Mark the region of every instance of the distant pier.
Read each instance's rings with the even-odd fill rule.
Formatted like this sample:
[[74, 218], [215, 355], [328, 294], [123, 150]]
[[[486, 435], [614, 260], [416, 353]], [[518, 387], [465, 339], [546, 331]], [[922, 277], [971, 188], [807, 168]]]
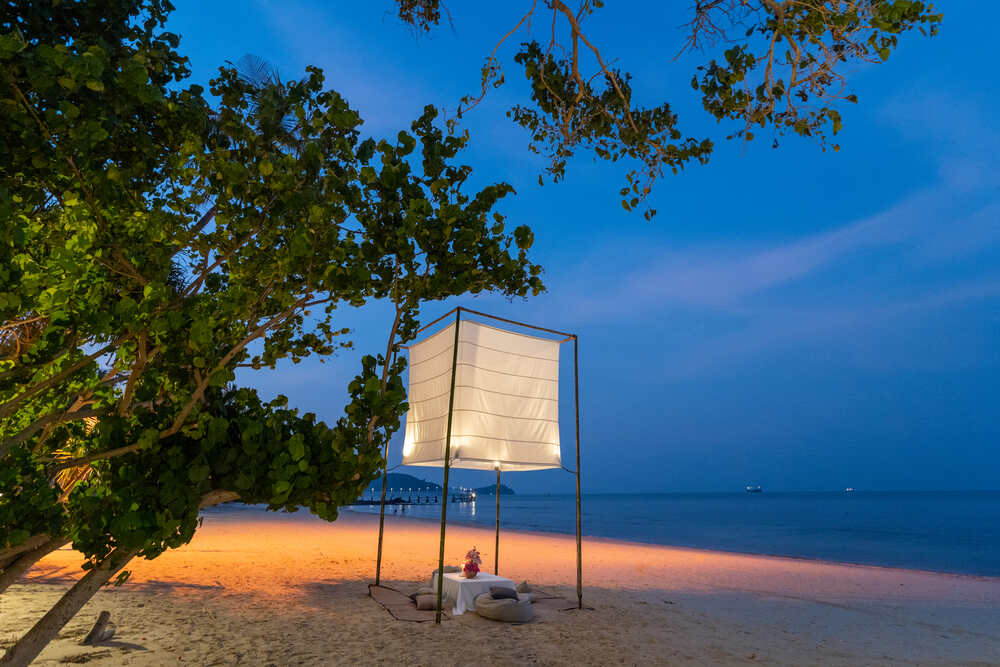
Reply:
[[[385, 504], [394, 506], [405, 505], [427, 505], [440, 504], [440, 491], [407, 491], [402, 493], [397, 489], [388, 489]], [[467, 503], [476, 501], [476, 492], [465, 489], [460, 489], [449, 492], [448, 498], [451, 503]], [[353, 506], [377, 506], [381, 504], [381, 496], [375, 496], [374, 492], [370, 492], [352, 503]]]

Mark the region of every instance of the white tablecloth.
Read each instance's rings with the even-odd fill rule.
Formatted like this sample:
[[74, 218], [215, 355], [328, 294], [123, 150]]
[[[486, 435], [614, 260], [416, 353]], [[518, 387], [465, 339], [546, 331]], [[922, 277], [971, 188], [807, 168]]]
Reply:
[[[475, 609], [474, 601], [476, 596], [489, 592], [491, 586], [497, 586], [515, 588], [514, 582], [509, 579], [486, 573], [480, 572], [474, 579], [464, 578], [461, 573], [445, 573], [443, 584], [443, 594], [456, 602], [452, 615], [460, 615], [466, 611]], [[436, 592], [437, 582], [437, 575], [435, 574], [432, 580], [432, 587]]]

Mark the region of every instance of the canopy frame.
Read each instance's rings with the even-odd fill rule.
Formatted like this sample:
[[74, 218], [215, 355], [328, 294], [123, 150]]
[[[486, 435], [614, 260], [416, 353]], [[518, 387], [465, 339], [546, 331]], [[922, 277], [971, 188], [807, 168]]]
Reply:
[[[442, 612], [443, 578], [448, 497], [448, 487], [451, 457], [451, 436], [460, 324], [463, 311], [468, 314], [564, 337], [558, 343], [573, 341], [574, 347], [573, 368], [574, 380], [575, 443], [576, 469], [572, 471], [562, 466], [563, 470], [574, 474], [576, 491], [576, 533], [577, 589], [578, 609], [583, 609], [582, 576], [582, 515], [581, 492], [581, 465], [579, 419], [579, 374], [578, 365], [579, 339], [578, 335], [516, 321], [458, 306], [415, 332], [419, 334], [454, 314], [455, 318], [455, 329], [450, 384], [441, 499], [441, 519], [437, 585], [435, 623], [440, 624]], [[380, 584], [388, 461], [386, 455], [386, 468], [383, 473], [380, 509], [379, 531], [376, 566], [376, 585]], [[496, 469], [496, 532], [494, 573], [498, 575], [499, 567], [500, 493], [500, 465]]]

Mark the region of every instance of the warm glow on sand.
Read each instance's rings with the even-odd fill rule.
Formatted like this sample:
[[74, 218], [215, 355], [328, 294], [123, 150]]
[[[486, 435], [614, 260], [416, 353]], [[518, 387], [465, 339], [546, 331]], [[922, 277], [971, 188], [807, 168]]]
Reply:
[[[295, 514], [213, 515], [208, 516], [191, 544], [150, 561], [133, 561], [131, 583], [169, 584], [180, 591], [220, 585], [227, 593], [248, 592], [266, 597], [300, 595], [303, 581], [352, 581], [374, 579], [377, 516], [346, 512], [332, 525], [304, 513]], [[998, 586], [983, 585], [984, 579], [872, 567], [829, 564], [815, 561], [743, 555], [587, 538], [584, 543], [584, 588], [666, 589], [689, 592], [728, 590], [790, 596], [816, 596], [973, 601], [997, 600]], [[500, 565], [502, 576], [552, 585], [575, 587], [575, 542], [573, 536], [520, 532], [501, 532]], [[422, 581], [436, 567], [439, 527], [435, 522], [387, 516], [382, 578], [392, 581]], [[484, 562], [492, 566], [493, 530], [451, 523], [447, 531], [446, 564], [460, 565], [465, 552], [475, 544], [483, 555]], [[77, 553], [65, 548], [46, 558], [32, 574], [31, 579], [77, 575], [80, 561]]]
[[[1000, 580], [653, 546], [587, 538], [584, 542], [584, 596], [594, 611], [559, 613], [523, 627], [488, 622], [468, 613], [439, 626], [394, 621], [366, 595], [366, 583], [373, 580], [378, 517], [347, 512], [333, 525], [299, 514], [210, 514], [191, 544], [150, 561], [134, 562], [132, 579], [124, 587], [101, 592], [42, 656], [53, 661], [91, 651], [75, 645], [100, 609], [111, 609], [124, 645], [97, 656], [95, 664], [161, 664], [180, 661], [197, 664], [364, 664], [383, 660], [425, 664], [541, 662], [585, 664], [682, 662], [712, 664], [750, 662], [863, 664], [882, 660], [885, 655], [904, 660], [938, 659], [965, 662], [1000, 656]], [[537, 584], [572, 599], [575, 593], [575, 539], [571, 536], [507, 532], [501, 534], [500, 575]], [[0, 639], [24, 631], [79, 573], [80, 556], [66, 548], [47, 557], [25, 581], [0, 598]], [[391, 516], [387, 518], [383, 579], [407, 593], [437, 565], [438, 524]], [[454, 524], [448, 529], [447, 560], [454, 565], [475, 544], [491, 572], [493, 530]]]

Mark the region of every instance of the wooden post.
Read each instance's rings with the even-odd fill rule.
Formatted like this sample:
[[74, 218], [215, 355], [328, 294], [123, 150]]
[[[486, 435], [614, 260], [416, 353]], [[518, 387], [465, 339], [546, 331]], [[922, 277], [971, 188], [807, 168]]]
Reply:
[[388, 464], [388, 439], [385, 446], [385, 463], [383, 471], [382, 480], [379, 526], [377, 554], [375, 585], [380, 586], [380, 571], [382, 556], [384, 526], [386, 493]]
[[443, 474], [439, 561], [437, 581], [435, 624], [440, 624], [442, 612], [442, 603], [447, 506], [450, 465], [450, 449], [457, 361], [461, 307], [456, 309], [455, 329], [450, 386], [448, 415], [445, 443], [444, 470]]
[[[384, 466], [383, 470], [378, 540], [375, 585], [380, 586], [380, 572], [382, 556], [384, 525], [386, 489], [387, 482], [389, 442], [388, 437], [384, 446]], [[402, 312], [397, 303], [395, 318], [391, 329], [384, 362], [381, 383], [381, 392], [385, 392], [388, 371], [390, 364], [391, 355]], [[370, 442], [373, 437], [375, 422], [370, 422], [368, 436]]]
[[574, 335], [574, 374], [576, 442], [576, 515], [577, 583], [578, 609], [582, 609], [582, 529], [581, 506], [581, 472], [580, 439], [579, 401], [578, 362], [578, 338]]
[[499, 541], [500, 519], [500, 467], [497, 466], [496, 499], [496, 527], [495, 550], [495, 563], [494, 574], [498, 576]]

